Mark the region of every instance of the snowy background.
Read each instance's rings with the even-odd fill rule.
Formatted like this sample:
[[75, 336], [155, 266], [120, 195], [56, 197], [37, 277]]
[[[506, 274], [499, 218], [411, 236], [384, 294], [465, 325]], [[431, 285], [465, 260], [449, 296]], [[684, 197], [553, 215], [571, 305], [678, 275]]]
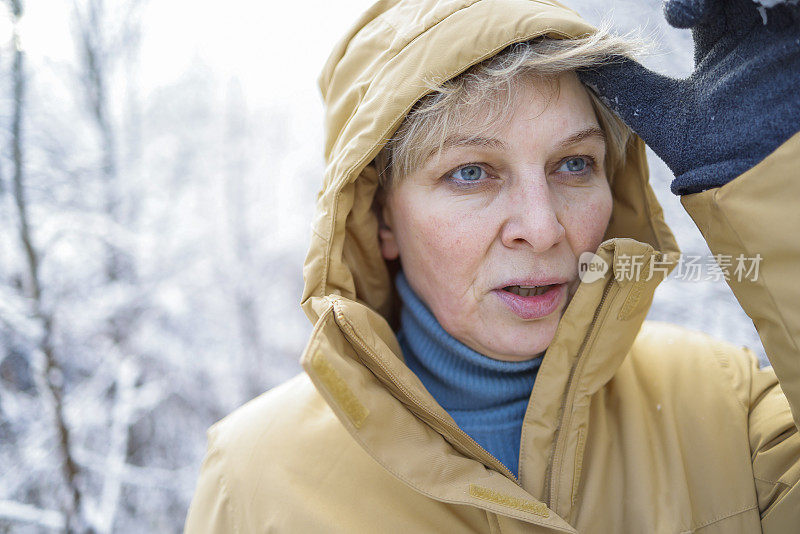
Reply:
[[[322, 109], [315, 80], [332, 46], [370, 2], [350, 0], [308, 2], [175, 0], [4, 0], [0, 9], [0, 532], [180, 532], [205, 449], [205, 429], [240, 404], [300, 371], [298, 357], [312, 328], [299, 308], [302, 285], [301, 268], [309, 238], [314, 199], [322, 177]], [[751, 324], [723, 282], [670, 280], [660, 286], [649, 318], [680, 323], [764, 352]], [[691, 34], [668, 27], [660, 15], [660, 0], [568, 2], [594, 24], [607, 15], [621, 32], [642, 26], [660, 47], [643, 63], [663, 73], [683, 77], [691, 71]], [[651, 178], [684, 254], [708, 255], [704, 241], [669, 190], [670, 171], [650, 152]]]

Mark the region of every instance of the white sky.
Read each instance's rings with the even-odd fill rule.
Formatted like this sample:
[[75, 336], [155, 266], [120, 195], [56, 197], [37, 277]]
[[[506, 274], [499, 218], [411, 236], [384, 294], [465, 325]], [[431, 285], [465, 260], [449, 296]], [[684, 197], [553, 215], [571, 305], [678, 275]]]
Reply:
[[[149, 0], [145, 13], [140, 72], [143, 92], [174, 82], [194, 61], [202, 60], [222, 82], [234, 77], [239, 79], [249, 103], [256, 107], [283, 101], [289, 96], [295, 104], [319, 102], [316, 78], [333, 45], [364, 10], [372, 4], [372, 0], [346, 0], [301, 2], [238, 0], [223, 2], [207, 0]], [[71, 32], [71, 3], [60, 0], [26, 0], [22, 29], [23, 46], [31, 57], [53, 60], [68, 59], [75, 52]], [[9, 19], [4, 2], [0, 18], [0, 40], [4, 45], [9, 42], [11, 34]]]
[[194, 57], [202, 58], [224, 79], [238, 77], [251, 104], [256, 106], [293, 96], [303, 100], [312, 97], [319, 101], [316, 78], [333, 45], [359, 15], [373, 2], [369, 0], [344, 0], [309, 2], [234, 0], [223, 2], [180, 0], [151, 0], [147, 16], [146, 36], [142, 52], [142, 72], [147, 80], [165, 81], [183, 70]]

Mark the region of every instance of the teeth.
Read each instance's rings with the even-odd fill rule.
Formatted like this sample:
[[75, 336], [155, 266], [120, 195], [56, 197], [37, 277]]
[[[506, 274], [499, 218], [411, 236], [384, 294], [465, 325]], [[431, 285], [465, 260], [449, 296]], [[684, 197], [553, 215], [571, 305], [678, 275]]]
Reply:
[[522, 286], [517, 285], [505, 287], [505, 289], [519, 296], [527, 297], [540, 295], [544, 293], [552, 287], [550, 285], [542, 286]]

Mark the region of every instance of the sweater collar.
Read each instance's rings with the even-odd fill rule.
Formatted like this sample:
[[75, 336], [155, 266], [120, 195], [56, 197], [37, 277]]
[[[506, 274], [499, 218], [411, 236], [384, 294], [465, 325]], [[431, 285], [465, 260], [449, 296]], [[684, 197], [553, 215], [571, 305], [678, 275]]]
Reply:
[[397, 334], [407, 365], [419, 378], [437, 401], [449, 412], [467, 410], [474, 412], [488, 410], [498, 413], [498, 409], [522, 406], [523, 411], [531, 392], [537, 372], [542, 360], [541, 356], [529, 360], [516, 362], [498, 360], [479, 353], [456, 339], [444, 330], [433, 314], [411, 288], [401, 270], [395, 280], [402, 303], [400, 328]]

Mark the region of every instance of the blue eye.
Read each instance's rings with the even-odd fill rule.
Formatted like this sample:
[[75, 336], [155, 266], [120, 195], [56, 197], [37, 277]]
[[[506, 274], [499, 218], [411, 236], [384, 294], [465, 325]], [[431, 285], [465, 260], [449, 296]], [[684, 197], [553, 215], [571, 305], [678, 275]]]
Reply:
[[589, 166], [591, 162], [587, 161], [587, 157], [574, 157], [567, 160], [564, 163], [558, 170], [562, 170], [566, 165], [566, 172], [575, 172], [579, 173], [585, 170]]
[[486, 173], [483, 168], [477, 165], [468, 165], [455, 170], [449, 175], [460, 181], [472, 182], [479, 181]]

